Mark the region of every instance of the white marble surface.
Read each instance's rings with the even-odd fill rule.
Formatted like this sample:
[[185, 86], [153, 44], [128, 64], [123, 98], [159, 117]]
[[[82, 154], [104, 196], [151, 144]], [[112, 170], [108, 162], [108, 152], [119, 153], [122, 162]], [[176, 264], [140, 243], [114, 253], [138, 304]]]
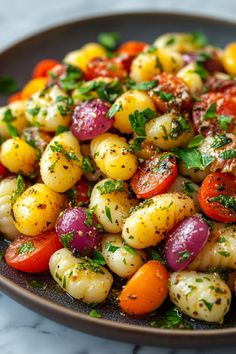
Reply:
[[[162, 0], [117, 0], [38, 0], [0, 0], [0, 50], [21, 38], [48, 26], [97, 13], [131, 10], [154, 9], [166, 10], [216, 16], [236, 20], [236, 0], [230, 0]], [[172, 349], [142, 347], [101, 339], [78, 332], [55, 323], [32, 312], [0, 293], [0, 354], [99, 354], [183, 354], [195, 354], [200, 352], [192, 350], [174, 350], [175, 344], [170, 342]], [[204, 351], [200, 353], [210, 354], [231, 354], [235, 353], [236, 348]]]

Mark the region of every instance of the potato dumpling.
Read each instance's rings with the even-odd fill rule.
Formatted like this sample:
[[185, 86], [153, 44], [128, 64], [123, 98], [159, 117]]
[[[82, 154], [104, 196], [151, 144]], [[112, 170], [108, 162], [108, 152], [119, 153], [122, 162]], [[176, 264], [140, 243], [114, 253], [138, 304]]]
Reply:
[[188, 65], [187, 65], [178, 72], [177, 76], [183, 80], [188, 86], [192, 95], [199, 95], [201, 92], [203, 88], [203, 82], [200, 76], [197, 72], [196, 64], [192, 64], [192, 63]]
[[45, 184], [53, 190], [57, 192], [62, 193], [66, 191], [75, 185], [77, 181], [81, 178], [82, 172], [81, 168], [82, 162], [82, 157], [78, 140], [74, 136], [71, 132], [64, 132], [54, 137], [48, 145], [41, 158], [40, 163], [40, 170], [42, 179]]
[[18, 174], [19, 173], [24, 175], [29, 176], [35, 172], [36, 165], [37, 159], [37, 154], [35, 149], [20, 138], [16, 137], [11, 139], [6, 140], [1, 146], [0, 151], [0, 161], [10, 172]]
[[104, 235], [102, 242], [102, 253], [107, 265], [114, 273], [123, 278], [128, 277], [132, 275], [142, 266], [144, 262], [145, 255], [141, 250], [136, 250], [125, 244], [124, 240], [122, 239], [120, 235]]
[[167, 151], [175, 147], [185, 146], [189, 140], [193, 137], [193, 130], [191, 122], [189, 120], [177, 115], [174, 113], [169, 113], [153, 119], [146, 123], [145, 130], [146, 128], [146, 137], [147, 141], [155, 144], [155, 145], [163, 150]]
[[183, 219], [194, 214], [195, 212], [195, 205], [193, 200], [185, 194], [177, 193], [165, 193], [146, 200], [137, 207], [126, 220], [122, 232], [122, 236], [126, 243], [135, 248], [140, 249], [146, 248], [152, 246], [154, 246], [163, 240], [174, 226]]
[[0, 181], [0, 233], [4, 234], [5, 237], [10, 240], [14, 240], [16, 237], [20, 235], [19, 231], [16, 228], [14, 224], [13, 220], [11, 216], [12, 198], [12, 197], [14, 193], [17, 189], [17, 179], [14, 177], [9, 177]]
[[25, 113], [26, 101], [22, 100], [20, 100], [12, 103], [6, 106], [2, 107], [0, 107], [0, 137], [4, 139], [10, 138], [12, 136], [11, 133], [11, 127], [13, 127], [19, 135], [21, 134], [22, 130], [26, 127], [27, 123], [27, 121]]
[[201, 42], [198, 41], [197, 38], [196, 34], [186, 33], [179, 33], [175, 32], [177, 33], [166, 33], [157, 37], [158, 38], [154, 41], [154, 45], [158, 48], [166, 48], [182, 53], [189, 52], [193, 52], [202, 47]]
[[214, 274], [203, 273], [192, 271], [181, 271], [170, 274], [169, 287], [170, 299], [178, 308], [182, 312], [195, 319], [210, 322], [222, 323], [225, 315], [229, 311], [231, 300], [231, 291], [224, 281]]
[[178, 166], [178, 170], [180, 174], [188, 178], [189, 178], [194, 182], [198, 184], [202, 183], [204, 179], [205, 179], [210, 172], [210, 167], [208, 166], [203, 170], [201, 170], [197, 168], [189, 168], [191, 169], [186, 168], [183, 162], [181, 161]]
[[110, 272], [104, 267], [94, 264], [92, 260], [79, 258], [74, 257], [70, 251], [64, 248], [55, 252], [50, 259], [49, 265], [50, 271], [55, 281], [59, 284], [61, 288], [74, 298], [89, 304], [101, 303], [105, 300], [109, 292], [113, 282], [113, 278]]
[[114, 116], [115, 121], [114, 123], [114, 127], [123, 133], [130, 134], [133, 132], [129, 119], [129, 115], [134, 113], [136, 111], [143, 111], [148, 108], [155, 112], [155, 106], [151, 98], [144, 92], [136, 90], [128, 91], [124, 93], [115, 101], [115, 105], [119, 106], [119, 109]]
[[120, 137], [116, 134], [104, 133], [95, 138], [91, 142], [91, 152], [96, 164], [107, 177], [115, 179], [126, 180], [130, 179], [136, 171], [137, 167], [137, 161], [136, 156], [131, 153], [127, 150], [128, 145], [125, 138]]
[[159, 74], [164, 71], [164, 72], [177, 73], [183, 65], [183, 61], [181, 56], [178, 52], [171, 51], [168, 49], [154, 49], [153, 51], [149, 51], [139, 54], [133, 61], [131, 65], [130, 77], [134, 80], [139, 83], [139, 82], [146, 81], [152, 79], [155, 75]]
[[129, 198], [128, 189], [128, 185], [122, 181], [116, 181], [109, 179], [104, 179], [96, 184], [93, 189], [90, 200], [90, 208], [94, 208], [94, 212], [99, 222], [107, 232], [112, 233], [117, 233], [121, 232], [123, 224], [125, 220], [128, 216], [131, 208], [137, 205], [137, 200]]
[[63, 90], [58, 87], [58, 85], [54, 85], [36, 93], [29, 98], [26, 108], [26, 115], [29, 122], [33, 125], [39, 128], [44, 131], [49, 132], [55, 132], [56, 128], [60, 125], [64, 126], [68, 126], [70, 121], [71, 116], [71, 112], [72, 106], [69, 98]]
[[88, 63], [91, 59], [98, 57], [102, 57], [106, 56], [106, 52], [104, 48], [100, 44], [96, 43], [87, 43], [87, 44], [80, 48], [80, 49], [70, 52], [65, 56], [64, 61], [65, 63], [73, 65], [78, 67], [84, 71], [85, 71]]
[[65, 196], [57, 193], [53, 191], [45, 185], [41, 183], [37, 183], [26, 190], [16, 201], [13, 206], [13, 212], [12, 216], [16, 227], [18, 231], [25, 235], [30, 236], [36, 236], [55, 227], [55, 222], [59, 214], [64, 208]]
[[228, 74], [236, 76], [236, 42], [232, 42], [234, 43], [231, 43], [224, 49], [223, 56], [222, 60], [224, 68]]
[[180, 175], [178, 175], [174, 182], [172, 184], [168, 191], [169, 194], [169, 192], [171, 193], [175, 192], [180, 193], [184, 193], [191, 197], [194, 201], [195, 203], [196, 209], [199, 213], [201, 210], [198, 201], [198, 193], [199, 187], [195, 182], [194, 184], [191, 180]]

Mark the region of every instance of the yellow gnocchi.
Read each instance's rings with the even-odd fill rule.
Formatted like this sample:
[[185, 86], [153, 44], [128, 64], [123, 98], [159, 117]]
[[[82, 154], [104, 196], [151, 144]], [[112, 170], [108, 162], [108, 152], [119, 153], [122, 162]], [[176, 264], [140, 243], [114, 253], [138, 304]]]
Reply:
[[27, 124], [26, 114], [25, 109], [26, 105], [26, 101], [22, 100], [20, 100], [12, 103], [6, 106], [0, 108], [0, 137], [4, 139], [9, 139], [12, 135], [12, 129], [15, 130], [18, 135], [23, 131]]

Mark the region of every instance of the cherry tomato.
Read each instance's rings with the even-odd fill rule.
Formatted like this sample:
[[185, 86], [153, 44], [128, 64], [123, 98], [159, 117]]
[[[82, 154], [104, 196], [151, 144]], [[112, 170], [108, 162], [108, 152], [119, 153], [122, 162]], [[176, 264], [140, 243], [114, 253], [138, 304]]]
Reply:
[[68, 203], [67, 207], [71, 207], [79, 205], [77, 204], [79, 203], [88, 203], [90, 200], [89, 195], [90, 187], [86, 180], [82, 179], [71, 189], [71, 190], [67, 192], [68, 199]]
[[14, 94], [10, 96], [9, 96], [8, 100], [8, 104], [9, 104], [22, 99], [22, 93], [20, 92], [18, 92]]
[[[229, 94], [232, 93], [230, 89], [234, 87], [234, 95], [236, 95], [236, 90], [235, 92], [236, 87], [236, 83], [235, 80], [229, 79], [223, 79], [215, 77], [210, 77], [206, 82], [206, 86], [209, 92], [223, 92], [228, 91]], [[229, 92], [228, 90], [229, 88]]]
[[150, 198], [158, 194], [167, 192], [171, 185], [174, 181], [177, 176], [177, 165], [175, 157], [166, 155], [164, 152], [164, 154], [151, 157], [150, 159], [145, 161], [143, 165], [139, 167], [137, 171], [131, 180], [131, 186], [133, 190], [136, 194], [138, 198]]
[[55, 231], [49, 231], [37, 236], [32, 237], [24, 236], [20, 236], [11, 243], [8, 248], [5, 254], [5, 259], [7, 264], [13, 268], [24, 272], [31, 273], [43, 272], [49, 269], [49, 260], [53, 253], [62, 248], [62, 244], [61, 244]]
[[26, 83], [22, 90], [22, 99], [25, 100], [29, 99], [33, 94], [44, 89], [46, 86], [48, 82], [48, 78], [44, 77], [39, 77], [41, 78], [37, 78], [33, 79]]
[[48, 75], [48, 71], [49, 71], [59, 64], [60, 63], [56, 60], [50, 59], [43, 59], [45, 60], [41, 60], [35, 67], [33, 71], [32, 77], [34, 78], [47, 77]]
[[127, 75], [127, 73], [123, 66], [121, 62], [115, 58], [94, 58], [88, 63], [87, 68], [85, 74], [87, 80], [91, 80], [96, 78], [99, 77], [108, 77], [113, 78], [124, 79]]
[[178, 112], [184, 109], [188, 109], [190, 106], [192, 101], [190, 92], [188, 87], [182, 79], [172, 74], [168, 73], [162, 73], [154, 77], [158, 82], [158, 84], [156, 87], [149, 91], [149, 95], [151, 96], [160, 112], [165, 113], [174, 110]]
[[119, 47], [118, 52], [118, 53], [129, 54], [129, 55], [134, 57], [136, 56], [145, 49], [148, 45], [147, 43], [138, 41], [129, 41], [124, 43]]
[[226, 132], [233, 132], [236, 119], [236, 97], [229, 94], [223, 93], [217, 92], [219, 93], [210, 93], [204, 94], [200, 97], [201, 101], [194, 104], [193, 109], [192, 115], [194, 124], [196, 129], [201, 135], [206, 136], [210, 135], [213, 136], [216, 134], [222, 134]]
[[227, 223], [236, 222], [236, 176], [226, 173], [215, 172], [207, 176], [203, 182], [199, 190], [198, 197], [199, 203], [201, 208], [206, 215], [214, 220], [219, 221], [223, 223]]
[[0, 179], [2, 179], [5, 175], [7, 171], [7, 170], [4, 165], [0, 162]]

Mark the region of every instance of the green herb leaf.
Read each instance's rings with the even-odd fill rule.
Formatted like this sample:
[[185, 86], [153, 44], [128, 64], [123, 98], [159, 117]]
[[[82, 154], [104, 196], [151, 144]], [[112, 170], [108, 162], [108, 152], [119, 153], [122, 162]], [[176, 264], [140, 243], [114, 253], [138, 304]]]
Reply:
[[63, 76], [55, 77], [53, 75], [53, 70], [50, 72], [49, 73], [54, 79], [58, 79], [60, 85], [63, 90], [67, 91], [75, 89], [78, 85], [79, 81], [82, 77], [83, 76], [83, 72], [79, 68], [69, 64], [67, 64], [66, 67], [66, 72]]
[[195, 135], [188, 144], [187, 146], [188, 148], [192, 148], [200, 146], [204, 139], [201, 135], [196, 135], [196, 137]]
[[156, 112], [152, 111], [152, 110], [148, 108], [141, 112], [136, 110], [134, 113], [129, 115], [129, 120], [131, 124], [131, 126], [133, 130], [138, 136], [143, 137], [146, 135], [145, 129], [145, 125], [147, 122], [155, 117], [156, 117]]
[[218, 251], [218, 254], [222, 255], [224, 257], [229, 257], [230, 255], [230, 253], [226, 251]]
[[84, 222], [85, 225], [89, 227], [90, 226], [92, 226], [94, 222], [93, 217], [94, 212], [97, 207], [97, 206], [96, 204], [93, 208], [89, 209], [85, 209], [86, 218]]
[[94, 173], [95, 171], [95, 169], [93, 161], [91, 157], [87, 155], [88, 156], [83, 157], [82, 162], [82, 172], [85, 174], [90, 173]]
[[116, 252], [116, 249], [117, 251], [120, 247], [115, 246], [109, 243], [107, 243], [107, 250], [112, 253]]
[[112, 223], [112, 218], [110, 208], [107, 206], [105, 206], [105, 213], [110, 222]]
[[114, 32], [107, 33], [103, 32], [98, 35], [98, 41], [102, 46], [108, 50], [112, 50], [111, 51], [116, 49], [119, 43], [119, 41], [120, 37], [118, 33]]
[[214, 140], [210, 147], [215, 149], [223, 146], [228, 144], [228, 143], [232, 142], [232, 139], [226, 136], [227, 135], [222, 135], [216, 134], [214, 138]]
[[163, 264], [166, 265], [167, 265], [167, 263], [164, 257], [161, 255], [156, 251], [152, 249], [150, 253], [151, 259], [158, 261]]
[[175, 308], [168, 310], [164, 316], [160, 319], [156, 321], [153, 321], [150, 323], [151, 327], [157, 328], [170, 329], [175, 328], [188, 329], [192, 329], [192, 326], [188, 323], [186, 321], [181, 313]]
[[217, 118], [217, 120], [222, 130], [227, 131], [228, 129], [229, 124], [232, 122], [232, 118], [231, 116], [223, 115], [218, 115]]
[[217, 118], [216, 109], [216, 102], [215, 102], [211, 104], [207, 110], [203, 117], [205, 119], [210, 119]]
[[97, 187], [101, 195], [106, 194], [108, 194], [117, 191], [124, 191], [124, 182], [121, 180], [107, 180], [98, 186]]
[[170, 46], [176, 42], [176, 41], [175, 37], [171, 36], [166, 40], [165, 44], [166, 46]]
[[207, 307], [209, 311], [211, 311], [214, 304], [214, 303], [209, 302], [205, 299], [200, 299], [201, 302]]
[[137, 250], [132, 247], [128, 245], [124, 245], [123, 248], [128, 252], [133, 255], [137, 255], [138, 254]]
[[9, 77], [0, 77], [0, 94], [7, 95], [14, 93], [18, 90], [18, 86], [16, 82], [13, 78]]
[[122, 110], [122, 105], [118, 104], [113, 104], [109, 110], [107, 115], [108, 115], [109, 118], [111, 118], [118, 112]]
[[192, 182], [188, 181], [190, 182], [184, 182], [183, 185], [182, 190], [183, 188], [183, 192], [190, 196], [192, 196], [192, 194], [197, 192], [197, 190], [194, 186]]
[[75, 153], [71, 151], [69, 152], [65, 150], [65, 149], [59, 142], [55, 141], [54, 144], [50, 145], [50, 149], [54, 152], [62, 153], [66, 158], [68, 161], [71, 160], [79, 161], [79, 160]]
[[17, 137], [18, 135], [18, 133], [16, 129], [12, 124], [12, 122], [16, 120], [16, 119], [15, 115], [14, 117], [11, 110], [9, 107], [4, 113], [3, 119], [2, 120], [6, 125], [9, 132], [12, 137]]
[[208, 40], [204, 33], [203, 33], [199, 31], [196, 31], [192, 32], [192, 40], [195, 45], [199, 48], [202, 48], [206, 46], [208, 42]]
[[140, 90], [145, 91], [150, 90], [156, 86], [157, 86], [158, 82], [158, 80], [154, 80], [150, 81], [146, 81], [141, 83], [136, 84], [135, 81], [133, 85], [130, 85], [130, 88], [133, 90]]
[[195, 65], [194, 72], [198, 74], [202, 80], [204, 80], [208, 77], [209, 73], [207, 71], [201, 63], [196, 63]]
[[191, 257], [191, 253], [187, 250], [185, 250], [178, 253], [178, 255], [179, 257], [177, 263], [182, 263], [189, 259]]
[[102, 316], [96, 309], [92, 309], [89, 313], [89, 316], [95, 318], [102, 318]]
[[236, 201], [235, 197], [229, 196], [225, 194], [221, 194], [221, 195], [214, 197], [208, 199], [209, 204], [210, 203], [217, 202], [221, 204], [224, 207], [231, 210], [236, 213]]
[[1, 251], [0, 249], [0, 261], [4, 260], [4, 251]]
[[94, 250], [93, 251], [93, 261], [94, 261], [98, 264], [102, 266], [106, 265], [105, 259], [104, 258], [102, 254], [103, 253], [98, 252], [100, 251]]
[[153, 91], [159, 95], [161, 100], [165, 102], [169, 102], [171, 100], [175, 98], [175, 96], [173, 94], [166, 92], [158, 90]]
[[41, 281], [37, 280], [33, 280], [35, 279], [31, 280], [30, 280], [27, 282], [29, 286], [33, 287], [32, 288], [45, 290], [47, 286], [46, 284]]
[[228, 150], [221, 152], [219, 155], [220, 158], [226, 160], [231, 159], [236, 157], [236, 150]]
[[34, 117], [37, 116], [40, 110], [40, 107], [38, 106], [33, 107], [35, 108], [30, 109], [26, 109], [27, 112]]
[[26, 186], [23, 179], [21, 175], [18, 175], [17, 178], [17, 187], [15, 191], [13, 193], [11, 197], [11, 203], [14, 204], [15, 202], [24, 191], [25, 191], [26, 187]]
[[132, 143], [128, 145], [127, 151], [132, 152], [137, 152], [141, 151], [142, 142], [146, 139], [145, 138], [139, 137], [135, 138], [134, 138]]
[[69, 131], [69, 127], [60, 125], [56, 127], [55, 135], [58, 135], [64, 132]]
[[28, 241], [24, 243], [23, 243], [19, 249], [18, 253], [21, 254], [29, 253], [34, 251], [35, 249], [35, 248], [32, 242]]
[[70, 232], [66, 234], [62, 234], [60, 237], [60, 240], [63, 245], [65, 248], [69, 248], [70, 243], [74, 238], [74, 233], [72, 232]]

